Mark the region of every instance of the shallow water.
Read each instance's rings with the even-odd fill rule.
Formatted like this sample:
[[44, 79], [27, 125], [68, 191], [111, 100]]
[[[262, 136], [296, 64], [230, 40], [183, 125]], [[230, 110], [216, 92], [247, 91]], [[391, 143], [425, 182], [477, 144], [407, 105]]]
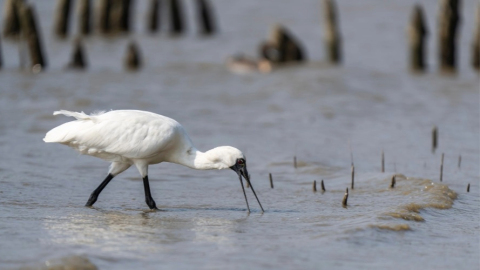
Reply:
[[[190, 268], [207, 269], [326, 268], [349, 269], [478, 269], [480, 249], [479, 177], [480, 167], [479, 78], [468, 65], [475, 1], [462, 1], [464, 16], [460, 47], [460, 72], [455, 76], [441, 76], [435, 72], [434, 44], [436, 1], [424, 1], [431, 30], [429, 57], [430, 71], [424, 75], [409, 74], [405, 67], [405, 25], [414, 1], [342, 1], [339, 5], [345, 45], [345, 64], [335, 69], [322, 63], [320, 2], [272, 1], [259, 5], [252, 1], [214, 1], [222, 33], [208, 40], [195, 35], [193, 21], [189, 20], [190, 30], [184, 37], [170, 38], [165, 34], [150, 37], [143, 33], [141, 17], [145, 10], [145, 2], [138, 3], [136, 11], [136, 33], [129, 37], [117, 37], [107, 40], [96, 36], [85, 40], [90, 68], [85, 72], [64, 71], [70, 52], [70, 42], [53, 39], [50, 33], [54, 1], [36, 4], [41, 21], [50, 67], [45, 73], [34, 75], [18, 69], [18, 48], [15, 43], [2, 40], [5, 68], [0, 71], [0, 205], [0, 268], [38, 267], [57, 264], [122, 269], [142, 268], [153, 269]], [[42, 138], [48, 130], [70, 119], [51, 114], [58, 109], [90, 112], [107, 109], [142, 109], [170, 116], [182, 123], [199, 149], [206, 150], [221, 145], [233, 145], [245, 152], [254, 187], [266, 211], [262, 215], [251, 192], [247, 190], [252, 213], [248, 214], [237, 178], [232, 171], [197, 171], [172, 164], [151, 165], [149, 174], [153, 196], [162, 211], [150, 212], [144, 202], [143, 186], [137, 170], [131, 169], [115, 178], [103, 192], [93, 209], [83, 207], [89, 195], [104, 178], [109, 163], [78, 154], [64, 146], [43, 143]], [[274, 22], [284, 23], [304, 42], [311, 62], [305, 65], [280, 69], [270, 74], [231, 74], [223, 64], [226, 57], [239, 51], [254, 55], [257, 46]], [[138, 41], [145, 57], [145, 68], [136, 73], [123, 72], [121, 63], [125, 45], [130, 38]], [[351, 148], [355, 167], [355, 189], [350, 191], [347, 209], [341, 203], [346, 187], [350, 187]], [[431, 151], [431, 129], [435, 124], [439, 129], [439, 149]], [[326, 192], [312, 192], [312, 181], [325, 180]], [[440, 153], [445, 153], [443, 183], [439, 182]], [[380, 173], [380, 158], [383, 149], [386, 160], [386, 173]], [[398, 185], [391, 190], [390, 179], [396, 173]], [[272, 172], [275, 188], [270, 188], [268, 173]], [[293, 156], [297, 156], [298, 166], [293, 168]], [[460, 169], [457, 164], [459, 154], [462, 158]]]

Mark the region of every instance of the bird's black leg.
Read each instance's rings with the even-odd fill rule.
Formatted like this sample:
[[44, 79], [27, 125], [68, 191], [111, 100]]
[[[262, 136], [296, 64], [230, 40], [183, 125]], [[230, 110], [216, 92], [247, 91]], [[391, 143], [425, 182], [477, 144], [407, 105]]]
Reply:
[[145, 194], [146, 203], [149, 207], [151, 209], [158, 209], [156, 206], [156, 204], [151, 195], [148, 178], [148, 175], [143, 178], [143, 179]]
[[94, 190], [90, 196], [90, 197], [85, 206], [91, 207], [96, 201], [99, 195], [102, 191], [107, 185], [114, 176], [112, 174], [108, 174], [108, 175], [102, 183]]

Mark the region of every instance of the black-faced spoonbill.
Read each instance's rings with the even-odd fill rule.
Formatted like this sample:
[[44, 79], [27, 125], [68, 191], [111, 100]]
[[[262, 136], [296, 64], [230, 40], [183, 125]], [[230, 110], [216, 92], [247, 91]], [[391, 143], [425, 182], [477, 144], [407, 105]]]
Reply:
[[91, 206], [95, 203], [101, 191], [105, 188], [112, 178], [129, 168], [131, 165], [135, 165], [143, 179], [146, 202], [150, 209], [157, 209], [155, 202], [151, 196], [148, 178], [148, 165], [164, 162], [176, 163], [195, 169], [205, 170], [210, 169], [232, 169], [238, 174], [246, 202], [248, 211], [250, 211], [242, 179], [242, 175], [250, 186], [263, 212], [263, 208], [250, 182], [245, 157], [241, 151], [231, 146], [220, 146], [203, 153], [195, 148], [183, 127], [176, 121], [170, 118], [150, 112], [134, 110], [118, 110], [88, 115], [84, 113], [73, 112], [62, 110], [53, 112], [54, 116], [60, 114], [76, 118], [77, 120], [65, 123], [49, 131], [43, 140], [48, 143], [53, 142], [64, 144], [76, 149], [82, 154], [94, 156], [112, 162], [107, 177], [92, 193], [85, 206]]

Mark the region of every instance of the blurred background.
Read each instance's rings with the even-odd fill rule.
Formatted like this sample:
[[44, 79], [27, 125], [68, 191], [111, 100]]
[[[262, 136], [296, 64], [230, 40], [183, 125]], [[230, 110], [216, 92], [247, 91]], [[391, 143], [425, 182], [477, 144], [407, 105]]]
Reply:
[[[404, 269], [479, 269], [480, 85], [478, 69], [473, 66], [479, 29], [478, 1], [385, 1], [375, 0], [353, 1], [228, 1], [172, 0], [48, 1], [1, 0], [0, 75], [0, 204], [0, 269], [71, 267], [81, 269], [135, 268], [158, 269], [266, 269], [271, 268]], [[60, 109], [90, 113], [99, 110], [122, 109], [147, 110], [174, 118], [184, 126], [197, 148], [204, 151], [220, 145], [232, 145], [245, 152], [253, 184], [266, 211], [262, 215], [248, 189], [252, 212], [248, 215], [239, 183], [232, 171], [196, 171], [173, 164], [151, 165], [149, 172], [153, 197], [162, 211], [146, 212], [141, 178], [135, 169], [130, 169], [113, 180], [92, 209], [82, 206], [107, 173], [108, 162], [80, 155], [62, 145], [45, 144], [42, 139], [48, 130], [71, 119], [51, 114]], [[80, 25], [90, 15], [90, 33], [82, 33]], [[448, 53], [452, 43], [456, 45], [454, 66]], [[351, 189], [351, 165], [355, 165], [355, 189]], [[348, 206], [341, 207], [346, 187], [349, 191]], [[446, 51], [440, 61], [440, 32]], [[90, 3], [89, 13], [79, 13], [84, 4]], [[326, 192], [321, 192], [320, 181], [325, 181]], [[397, 178], [395, 188], [391, 188], [391, 177]], [[317, 192], [312, 191], [314, 179], [318, 182]], [[458, 11], [443, 11], [445, 5]]]

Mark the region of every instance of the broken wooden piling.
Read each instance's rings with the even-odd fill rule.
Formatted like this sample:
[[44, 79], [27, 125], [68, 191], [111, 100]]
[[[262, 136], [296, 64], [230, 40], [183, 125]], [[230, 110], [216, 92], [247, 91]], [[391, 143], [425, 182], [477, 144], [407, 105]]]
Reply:
[[71, 0], [57, 0], [57, 4], [56, 9], [54, 23], [54, 33], [57, 37], [64, 38], [68, 35], [70, 13], [72, 2]]
[[23, 0], [5, 0], [3, 9], [4, 7], [3, 14], [4, 18], [3, 23], [3, 33], [4, 37], [9, 38], [14, 38], [19, 36], [20, 32], [20, 8], [23, 4]]
[[315, 179], [313, 182], [313, 187], [312, 185], [313, 192], [317, 192], [316, 181]]
[[270, 37], [268, 41], [262, 43], [260, 47], [260, 53], [261, 57], [275, 64], [290, 62], [300, 62], [306, 60], [304, 49], [298, 40], [284, 27], [280, 25], [274, 25], [270, 33]]
[[459, 8], [460, 4], [460, 0], [441, 0], [440, 5], [440, 12], [438, 20], [439, 24], [439, 34], [438, 38], [440, 71], [454, 72], [456, 69], [456, 63], [457, 65], [456, 56], [457, 32], [460, 19]]
[[71, 60], [69, 64], [68, 65], [69, 68], [78, 69], [85, 69], [87, 65], [86, 58], [86, 56], [84, 52], [84, 48], [81, 39], [77, 38], [74, 42], [73, 47], [73, 51]]
[[391, 181], [390, 188], [394, 188], [396, 183], [396, 175], [393, 175], [391, 179]]
[[98, 5], [97, 8], [97, 12], [98, 16], [96, 19], [98, 32], [102, 34], [107, 34], [111, 32], [110, 17], [112, 6], [112, 1], [114, 0], [97, 0]]
[[78, 33], [81, 35], [89, 35], [91, 32], [91, 15], [92, 9], [91, 4], [91, 0], [77, 0], [77, 13], [78, 21], [77, 25], [78, 29]]
[[348, 188], [346, 188], [346, 192], [345, 193], [342, 201], [342, 205], [343, 207], [347, 207], [347, 202], [349, 193]]
[[269, 173], [270, 187], [273, 189], [274, 188], [272, 175], [273, 174]]
[[170, 33], [174, 35], [177, 35], [183, 33], [185, 26], [184, 28], [184, 23], [183, 6], [181, 2], [181, 0], [169, 0], [170, 20]]
[[341, 38], [338, 24], [337, 13], [337, 9], [334, 0], [323, 0], [324, 16], [324, 39], [326, 51], [327, 58], [330, 63], [337, 64], [341, 62]]
[[353, 191], [354, 187], [354, 182], [355, 168], [353, 164], [352, 163], [351, 170], [351, 188]]
[[440, 173], [440, 182], [442, 182], [443, 178], [443, 172], [444, 158], [444, 154], [443, 152], [441, 158]]
[[435, 151], [438, 146], [438, 130], [437, 126], [434, 126], [432, 129], [432, 153], [436, 152]]
[[40, 34], [38, 30], [37, 23], [36, 14], [33, 6], [28, 4], [24, 4], [20, 9], [20, 21], [22, 37], [26, 42], [28, 46], [32, 71], [36, 72], [40, 71], [46, 67], [46, 62], [43, 51]]
[[471, 48], [471, 63], [473, 68], [479, 71], [480, 71], [480, 2], [477, 7], [476, 14], [476, 24], [474, 28], [473, 40]]
[[142, 63], [141, 58], [140, 52], [138, 47], [134, 42], [130, 42], [128, 46], [124, 63], [125, 64], [125, 68], [131, 71], [133, 71], [138, 70], [141, 66]]
[[382, 149], [381, 158], [381, 172], [384, 173], [385, 171], [385, 163], [384, 152]]
[[149, 3], [149, 7], [147, 13], [147, 28], [148, 32], [153, 33], [157, 32], [159, 28], [159, 20], [161, 12], [160, 7], [160, 0], [150, 0]]
[[425, 50], [425, 40], [428, 33], [427, 30], [423, 10], [421, 6], [417, 4], [414, 6], [413, 13], [411, 17], [408, 29], [409, 42], [410, 66], [411, 71], [424, 71], [426, 67], [426, 63], [425, 59], [426, 55]]
[[322, 192], [325, 192], [327, 190], [325, 188], [323, 178], [321, 181], [321, 186]]
[[467, 192], [471, 191], [470, 190], [470, 183], [468, 183], [467, 188]]
[[207, 0], [197, 0], [195, 1], [196, 5], [197, 19], [198, 21], [200, 34], [205, 35], [210, 35], [216, 32], [216, 26], [214, 16], [210, 2]]

